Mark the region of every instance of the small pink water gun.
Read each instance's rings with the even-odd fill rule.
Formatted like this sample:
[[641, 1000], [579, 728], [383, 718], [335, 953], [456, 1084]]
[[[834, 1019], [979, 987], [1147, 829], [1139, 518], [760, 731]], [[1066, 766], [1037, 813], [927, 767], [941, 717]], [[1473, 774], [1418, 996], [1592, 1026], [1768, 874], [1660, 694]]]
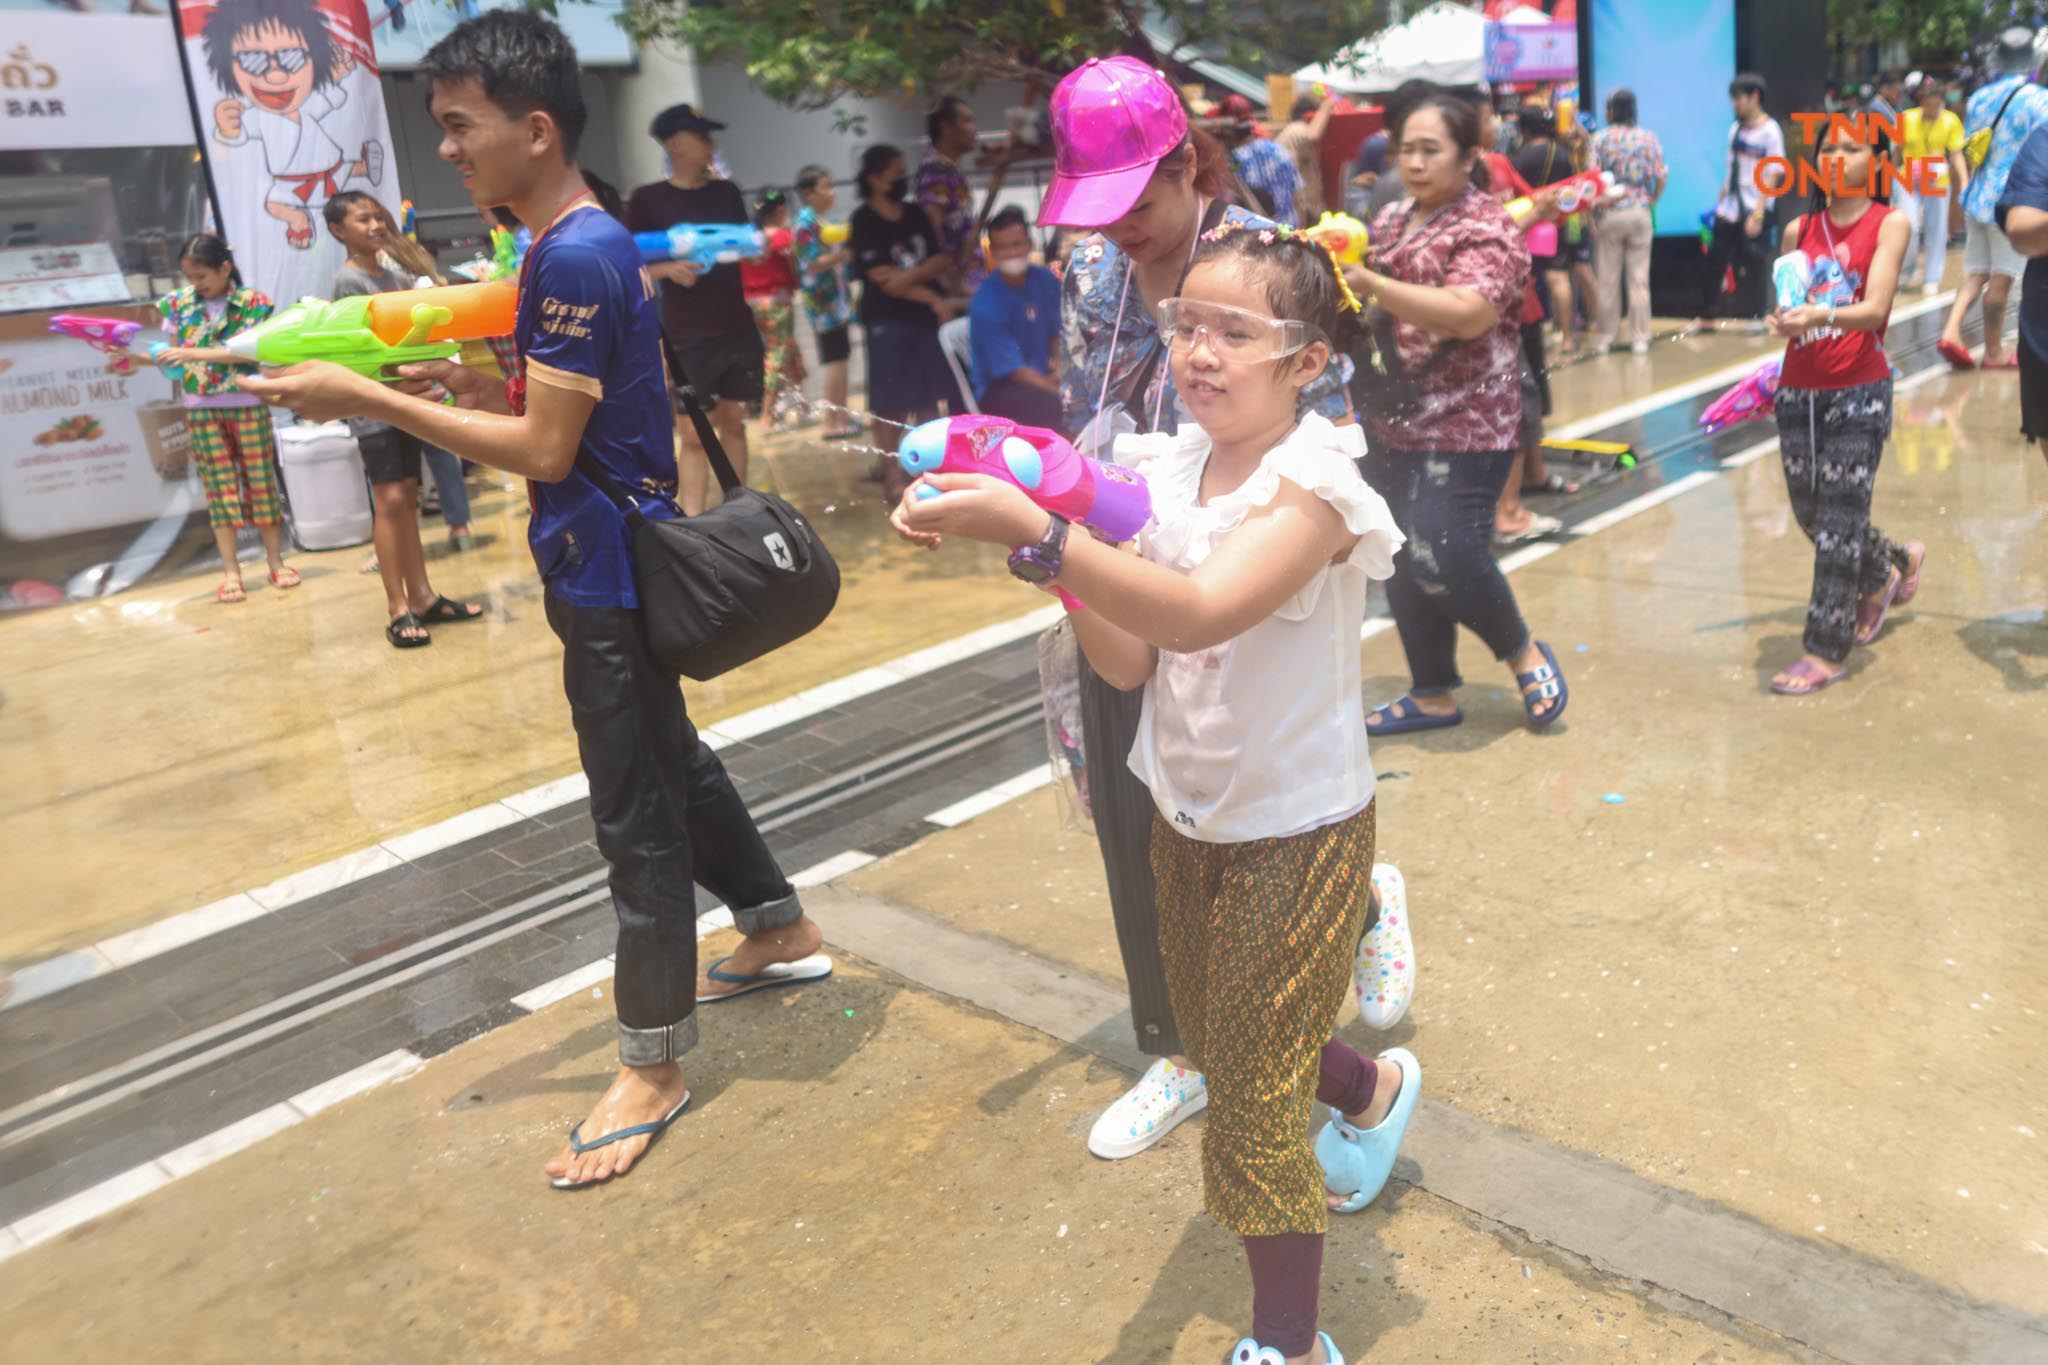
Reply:
[[1700, 416], [1699, 423], [1709, 434], [1748, 420], [1773, 415], [1779, 385], [1781, 360], [1775, 357], [1763, 362], [1751, 373], [1714, 401]]
[[113, 358], [113, 371], [125, 375], [133, 372], [135, 358], [127, 348], [145, 324], [137, 321], [76, 314], [58, 314], [49, 321], [50, 332], [78, 339]]
[[[1021, 488], [1039, 507], [1097, 531], [1116, 544], [1131, 540], [1151, 517], [1149, 490], [1142, 477], [1123, 467], [1089, 459], [1057, 432], [1020, 425], [995, 415], [968, 414], [926, 423], [906, 434], [896, 455], [904, 470], [913, 476], [935, 473], [979, 473], [999, 478]], [[920, 486], [917, 497], [943, 496], [938, 489]]]

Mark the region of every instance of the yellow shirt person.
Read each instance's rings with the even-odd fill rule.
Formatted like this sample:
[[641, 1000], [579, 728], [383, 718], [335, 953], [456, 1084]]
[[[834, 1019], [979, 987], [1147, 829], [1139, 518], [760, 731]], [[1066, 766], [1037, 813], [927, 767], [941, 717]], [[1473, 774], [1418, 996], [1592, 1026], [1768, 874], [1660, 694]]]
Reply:
[[1949, 155], [1962, 152], [1965, 139], [1963, 122], [1953, 111], [1945, 109], [1931, 122], [1925, 119], [1920, 108], [1916, 105], [1903, 113], [1900, 128], [1906, 165], [1913, 166], [1922, 158], [1940, 158], [1939, 165], [1929, 165], [1917, 173], [1922, 177], [1932, 177], [1931, 184], [1938, 185], [1945, 194], [1949, 179]]

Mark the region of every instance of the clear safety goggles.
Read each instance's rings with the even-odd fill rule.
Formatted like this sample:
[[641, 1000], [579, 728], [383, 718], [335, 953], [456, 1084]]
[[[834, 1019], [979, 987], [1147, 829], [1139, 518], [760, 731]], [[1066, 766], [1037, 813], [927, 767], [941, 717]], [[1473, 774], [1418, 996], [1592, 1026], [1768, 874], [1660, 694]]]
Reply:
[[1213, 354], [1225, 362], [1246, 363], [1279, 359], [1301, 350], [1320, 337], [1319, 329], [1304, 321], [1279, 319], [1232, 306], [1191, 301], [1172, 296], [1158, 304], [1160, 334], [1173, 353], [1191, 352], [1198, 339], [1204, 340]]

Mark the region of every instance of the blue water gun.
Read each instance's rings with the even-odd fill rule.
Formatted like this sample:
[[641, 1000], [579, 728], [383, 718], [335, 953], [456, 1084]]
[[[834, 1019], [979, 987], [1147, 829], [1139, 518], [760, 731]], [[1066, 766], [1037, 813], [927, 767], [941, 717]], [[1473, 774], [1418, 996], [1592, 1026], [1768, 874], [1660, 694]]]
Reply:
[[690, 261], [705, 270], [761, 256], [766, 252], [766, 240], [760, 229], [744, 224], [679, 224], [666, 230], [634, 234], [644, 262]]

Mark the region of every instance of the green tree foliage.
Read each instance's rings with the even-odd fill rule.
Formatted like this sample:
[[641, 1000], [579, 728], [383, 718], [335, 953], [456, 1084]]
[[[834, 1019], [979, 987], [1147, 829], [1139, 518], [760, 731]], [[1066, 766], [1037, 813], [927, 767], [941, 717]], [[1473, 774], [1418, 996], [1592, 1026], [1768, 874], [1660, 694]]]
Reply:
[[1835, 40], [1853, 43], [1903, 41], [1915, 61], [1953, 61], [1974, 43], [2013, 23], [2039, 27], [2048, 8], [2037, 0], [1919, 0], [1828, 0], [1829, 31]]
[[[1253, 10], [1237, 0], [1167, 0], [1149, 5], [1118, 0], [710, 0], [630, 0], [625, 23], [637, 37], [680, 39], [706, 58], [736, 60], [760, 89], [782, 103], [807, 110], [827, 107], [844, 95], [898, 95], [919, 98], [992, 80], [1026, 78], [1036, 73], [1062, 74], [1089, 56], [1128, 52], [1154, 61], [1201, 52], [1252, 71], [1287, 70], [1326, 56], [1384, 24], [1385, 0], [1270, 0]], [[1159, 52], [1144, 37], [1147, 28], [1167, 35], [1170, 46]]]

